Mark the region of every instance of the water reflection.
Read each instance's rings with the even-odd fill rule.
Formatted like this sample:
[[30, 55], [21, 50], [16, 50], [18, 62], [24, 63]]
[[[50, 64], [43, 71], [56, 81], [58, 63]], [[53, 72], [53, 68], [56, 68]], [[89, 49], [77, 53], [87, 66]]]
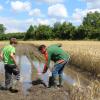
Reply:
[[[47, 86], [48, 86], [49, 76], [51, 76], [51, 73], [49, 69], [45, 74], [42, 74], [43, 69], [44, 65], [44, 63], [36, 61], [33, 61], [33, 63], [38, 72], [39, 77], [41, 78], [46, 85]], [[71, 85], [75, 85], [76, 84], [76, 80], [72, 78], [70, 78], [72, 77], [64, 73], [63, 74], [63, 80], [64, 78], [65, 82], [67, 82], [67, 84]], [[52, 62], [50, 65], [50, 66], [54, 66]]]
[[3, 74], [4, 72], [4, 64], [1, 60], [0, 65], [0, 74]]
[[40, 79], [43, 80], [43, 81], [48, 88], [48, 83], [50, 74], [51, 74], [50, 70], [49, 70], [44, 74], [42, 74], [43, 69], [44, 65], [45, 64], [37, 61], [33, 61], [34, 67], [36, 68]]
[[21, 56], [20, 61], [21, 59], [20, 64], [20, 72], [21, 70], [20, 74], [21, 78], [20, 76], [20, 82], [22, 82], [22, 86], [23, 92], [26, 96], [28, 93], [28, 91], [26, 91], [30, 88], [31, 88], [32, 85], [30, 84], [32, 80], [31, 79], [32, 69], [31, 68], [31, 64], [26, 56]]

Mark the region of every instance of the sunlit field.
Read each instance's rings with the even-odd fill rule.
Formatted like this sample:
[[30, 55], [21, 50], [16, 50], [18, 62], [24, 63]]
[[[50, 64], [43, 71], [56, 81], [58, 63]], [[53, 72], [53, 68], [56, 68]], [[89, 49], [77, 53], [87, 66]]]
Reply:
[[94, 74], [95, 74], [99, 75], [100, 71], [100, 42], [96, 41], [32, 41], [22, 42], [21, 40], [21, 43], [31, 43], [37, 45], [44, 44], [48, 46], [52, 44], [62, 43], [60, 44], [62, 44], [62, 48], [71, 55], [71, 64], [72, 64], [85, 70], [92, 72]]
[[[19, 62], [23, 68], [29, 63], [30, 60], [31, 64], [29, 64], [28, 67], [33, 69], [32, 70], [32, 80], [35, 80], [35, 77], [37, 77], [37, 73], [32, 64], [32, 60], [32, 57], [36, 57], [41, 59], [40, 55], [36, 48], [35, 48], [33, 44], [34, 44], [37, 46], [41, 45], [42, 44], [46, 44], [44, 45], [48, 46], [52, 44], [62, 43], [62, 48], [71, 55], [70, 65], [71, 63], [75, 68], [79, 68], [84, 71], [87, 72], [91, 72], [93, 76], [94, 74], [98, 76], [99, 76], [100, 70], [100, 42], [94, 41], [19, 41], [19, 44], [17, 48], [17, 55], [21, 55], [19, 57]], [[28, 98], [34, 98], [32, 97], [38, 98], [41, 94], [41, 97], [45, 96], [45, 94], [46, 92], [49, 97], [52, 97], [53, 93], [54, 94], [56, 95], [53, 97], [58, 97], [58, 95], [63, 98], [64, 97], [68, 98], [68, 100], [99, 100], [100, 94], [100, 84], [99, 79], [90, 79], [87, 77], [81, 76], [81, 72], [77, 72], [76, 70], [73, 72], [74, 69], [68, 68], [66, 67], [65, 73], [67, 74], [66, 69], [71, 77], [72, 74], [73, 78], [75, 76], [77, 81], [76, 84], [73, 85], [73, 87], [68, 87], [67, 84], [64, 84], [64, 88], [60, 90], [56, 90], [54, 91], [47, 89], [44, 88], [39, 85], [31, 87], [30, 90]], [[22, 93], [24, 92], [21, 89], [21, 85], [20, 88], [20, 92], [16, 95], [19, 95], [20, 98], [25, 98]], [[6, 97], [7, 99], [9, 95], [2, 92], [2, 93], [0, 92], [2, 95], [3, 100], [5, 100]], [[5, 45], [9, 43], [9, 42], [4, 41], [6, 42], [0, 42], [0, 49]], [[23, 60], [23, 57], [21, 57], [22, 54], [27, 56], [27, 64], [24, 58]], [[15, 98], [17, 96], [15, 95], [14, 94], [11, 98], [11, 100], [13, 100], [13, 97]], [[88, 83], [88, 85], [82, 85], [83, 82]], [[1, 77], [0, 81], [4, 78], [0, 75]], [[63, 95], [61, 96], [58, 94], [62, 93]], [[24, 67], [23, 67], [23, 63], [25, 64]], [[84, 77], [84, 79], [82, 78], [81, 80], [81, 77]], [[44, 94], [41, 93], [44, 91]], [[29, 67], [29, 65], [32, 66], [30, 67]], [[15, 99], [16, 100], [17, 100], [17, 98]], [[18, 99], [21, 100], [23, 99]], [[35, 55], [33, 56], [31, 55]], [[60, 100], [59, 98], [58, 100]], [[25, 78], [26, 80], [26, 77]]]

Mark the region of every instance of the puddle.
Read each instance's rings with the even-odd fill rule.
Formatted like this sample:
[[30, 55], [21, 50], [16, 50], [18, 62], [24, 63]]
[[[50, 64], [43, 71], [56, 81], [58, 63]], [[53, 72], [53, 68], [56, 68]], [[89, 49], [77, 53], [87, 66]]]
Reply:
[[[32, 87], [32, 83], [31, 85], [32, 81], [32, 77], [31, 79], [32, 75], [32, 66], [29, 60], [26, 56], [22, 55], [24, 56], [17, 56], [17, 62], [19, 63], [20, 67], [20, 81], [22, 84], [22, 91], [24, 95], [25, 95], [29, 94], [28, 90]], [[37, 61], [39, 60], [35, 60], [33, 61], [32, 59], [32, 62], [38, 73], [37, 73], [40, 79], [44, 82], [46, 86], [48, 86], [49, 76], [51, 76], [51, 73], [49, 69], [45, 74], [42, 74], [43, 69], [44, 65], [44, 63]], [[67, 74], [63, 73], [63, 78], [66, 83], [70, 85], [74, 85], [78, 82], [73, 78], [71, 76], [72, 74], [71, 73], [69, 74], [65, 73]], [[0, 74], [4, 73], [4, 67], [2, 66], [4, 66], [3, 62], [0, 62]], [[52, 62], [50, 66], [53, 66]]]
[[[41, 78], [46, 85], [47, 86], [48, 86], [49, 76], [51, 76], [52, 75], [49, 69], [45, 74], [42, 74], [43, 69], [44, 65], [45, 64], [37, 61], [33, 61], [33, 63], [38, 72], [39, 77]], [[67, 81], [67, 84], [75, 86], [74, 85], [78, 82], [76, 80], [72, 78], [68, 75], [64, 73], [63, 74], [63, 79], [66, 83]], [[53, 66], [52, 62], [50, 65], [51, 66]]]
[[4, 72], [4, 64], [1, 60], [0, 65], [0, 79], [3, 81], [0, 81], [0, 87], [4, 86], [5, 85], [4, 82], [4, 78], [3, 80], [5, 70]]
[[3, 74], [4, 72], [4, 64], [1, 60], [0, 65], [0, 74]]
[[[17, 63], [19, 63], [20, 67], [19, 65], [20, 69], [20, 81], [22, 85], [22, 91], [24, 95], [27, 95], [29, 93], [28, 90], [29, 89], [30, 89], [32, 85], [31, 82], [32, 82], [31, 77], [32, 72], [31, 65], [27, 57], [25, 56], [20, 56], [22, 57], [17, 56], [16, 59], [17, 59]], [[0, 62], [0, 76], [2, 74], [4, 77], [4, 63], [2, 62]], [[4, 82], [0, 82], [1, 85], [4, 86]], [[3, 78], [3, 80], [4, 80], [4, 79]]]
[[43, 80], [43, 81], [48, 88], [49, 75], [50, 77], [51, 75], [51, 73], [49, 69], [45, 74], [42, 74], [43, 69], [44, 65], [43, 63], [39, 63], [38, 61], [33, 61], [34, 66], [37, 70], [38, 73], [37, 73], [40, 79]]
[[32, 72], [31, 65], [27, 57], [25, 56], [21, 56], [20, 61], [20, 81], [22, 84], [22, 88], [24, 95], [27, 95], [29, 93], [28, 90], [29, 89], [30, 89], [32, 85], [31, 82], [32, 82], [31, 78]]

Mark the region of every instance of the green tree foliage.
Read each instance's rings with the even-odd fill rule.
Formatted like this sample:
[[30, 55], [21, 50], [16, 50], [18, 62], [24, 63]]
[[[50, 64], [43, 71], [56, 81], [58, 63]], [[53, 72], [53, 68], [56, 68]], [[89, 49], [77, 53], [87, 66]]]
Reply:
[[18, 39], [23, 39], [25, 35], [25, 33], [10, 33], [6, 34], [0, 34], [0, 40], [8, 40], [13, 37], [17, 38]]
[[55, 22], [52, 30], [53, 32], [53, 38], [59, 39], [58, 38], [60, 37], [61, 29], [61, 23], [60, 22], [56, 22], [56, 24]]
[[85, 18], [84, 16], [83, 24], [84, 30], [85, 28], [84, 33], [86, 34], [86, 38], [91, 39], [100, 39], [100, 13], [98, 12], [93, 12], [95, 13], [90, 12], [90, 14], [89, 12]]
[[75, 30], [75, 31], [73, 35], [72, 34], [73, 38], [71, 39], [78, 40], [82, 40], [86, 38], [86, 32], [84, 31], [86, 31], [84, 27], [81, 25]]
[[35, 31], [36, 40], [37, 39], [41, 40], [50, 39], [51, 38], [52, 32], [52, 28], [48, 25], [39, 25]]
[[73, 35], [75, 31], [75, 26], [72, 25], [72, 23], [63, 22], [62, 25], [60, 22], [56, 22], [54, 25], [53, 29], [54, 37], [58, 39], [72, 39], [73, 37]]
[[6, 29], [3, 24], [0, 24], [0, 34], [3, 34], [4, 33]]
[[30, 39], [34, 37], [34, 28], [31, 24], [25, 35], [24, 40]]
[[[22, 39], [27, 40], [31, 39], [32, 40], [44, 40], [53, 39], [66, 40], [64, 39], [71, 40], [78, 40], [91, 39], [100, 40], [100, 13], [98, 12], [93, 12], [95, 13], [89, 12], [91, 13], [88, 13], [86, 17], [84, 17], [82, 24], [79, 26], [75, 26], [71, 23], [65, 22], [62, 23], [58, 22], [54, 23], [54, 25], [52, 25], [52, 27], [48, 25], [44, 25], [32, 26], [31, 24], [26, 33], [20, 33], [4, 34], [0, 34], [0, 40], [6, 40], [12, 37], [16, 37], [18, 39]], [[1, 23], [0, 25], [0, 33], [4, 33], [5, 29], [5, 28]]]
[[73, 23], [68, 23], [64, 22], [61, 26], [61, 30], [60, 28], [61, 32], [59, 35], [60, 37], [58, 38], [65, 39], [73, 39], [73, 35], [75, 32], [75, 27], [71, 24]]

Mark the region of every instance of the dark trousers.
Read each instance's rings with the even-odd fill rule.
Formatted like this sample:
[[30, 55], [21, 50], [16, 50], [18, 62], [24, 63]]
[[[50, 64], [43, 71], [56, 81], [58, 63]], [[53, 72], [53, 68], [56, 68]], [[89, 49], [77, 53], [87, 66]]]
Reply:
[[5, 87], [9, 89], [10, 88], [12, 87], [13, 83], [13, 76], [12, 78], [13, 75], [18, 76], [19, 75], [19, 71], [17, 70], [16, 69], [16, 65], [13, 65], [5, 64]]

